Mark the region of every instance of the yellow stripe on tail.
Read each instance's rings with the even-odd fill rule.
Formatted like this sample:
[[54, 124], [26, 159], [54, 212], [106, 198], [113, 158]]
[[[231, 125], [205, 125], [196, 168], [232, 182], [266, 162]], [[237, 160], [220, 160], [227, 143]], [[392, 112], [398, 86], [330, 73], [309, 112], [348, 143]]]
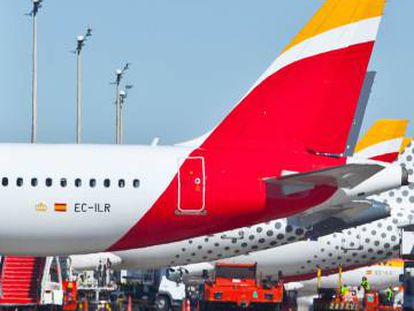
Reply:
[[408, 126], [408, 120], [394, 120], [382, 119], [375, 122], [373, 126], [369, 129], [362, 139], [359, 140], [355, 148], [355, 153], [359, 152], [364, 149], [385, 141], [404, 137]]
[[285, 51], [298, 44], [310, 38], [333, 29], [339, 27], [366, 19], [382, 16], [386, 1], [387, 0], [327, 0], [310, 21], [289, 44], [284, 51]]

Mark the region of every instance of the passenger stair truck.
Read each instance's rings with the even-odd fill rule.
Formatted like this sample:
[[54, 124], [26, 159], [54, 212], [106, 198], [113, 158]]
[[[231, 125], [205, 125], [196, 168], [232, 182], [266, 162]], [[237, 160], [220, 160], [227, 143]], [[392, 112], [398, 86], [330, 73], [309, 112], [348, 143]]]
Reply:
[[256, 274], [256, 264], [237, 264], [217, 263], [215, 269], [213, 279], [205, 281], [202, 285], [200, 291], [200, 310], [227, 310], [231, 308], [250, 308], [264, 310], [280, 310], [283, 298], [283, 284], [280, 282], [275, 282], [260, 280]]
[[62, 285], [60, 268], [57, 257], [49, 257], [45, 258], [37, 257], [28, 257], [7, 256], [1, 257], [0, 268], [0, 307], [5, 308], [24, 308], [29, 306], [52, 305], [62, 305]]

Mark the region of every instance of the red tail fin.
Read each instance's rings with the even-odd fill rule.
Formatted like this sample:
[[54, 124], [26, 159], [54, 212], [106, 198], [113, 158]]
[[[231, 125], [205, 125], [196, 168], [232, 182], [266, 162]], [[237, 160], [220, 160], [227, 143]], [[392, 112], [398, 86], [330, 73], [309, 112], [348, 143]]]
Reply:
[[348, 135], [351, 127], [353, 118], [385, 3], [385, 0], [328, 0], [317, 13], [266, 71], [240, 102], [214, 130], [196, 143], [200, 145], [204, 140], [203, 147], [237, 147], [246, 146], [281, 145], [330, 153], [340, 153], [344, 152]]

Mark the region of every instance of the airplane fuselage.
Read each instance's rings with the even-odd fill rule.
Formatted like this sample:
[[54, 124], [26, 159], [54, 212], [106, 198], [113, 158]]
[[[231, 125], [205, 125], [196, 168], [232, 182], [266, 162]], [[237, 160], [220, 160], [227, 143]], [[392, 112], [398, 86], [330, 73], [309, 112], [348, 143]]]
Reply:
[[[274, 161], [268, 156], [260, 155], [262, 161], [257, 161], [260, 153], [255, 150], [234, 151], [228, 150], [195, 150], [185, 147], [117, 146], [103, 145], [46, 145], [4, 144], [0, 147], [0, 196], [2, 200], [2, 225], [0, 229], [0, 252], [10, 254], [69, 254], [135, 248], [203, 235], [251, 224], [300, 211], [323, 202], [337, 190], [328, 187], [304, 193], [298, 198], [292, 197], [290, 208], [282, 201], [273, 201], [267, 197], [264, 178], [268, 176], [279, 176], [283, 167], [290, 169], [303, 170], [344, 163], [344, 159], [332, 159], [306, 154], [291, 156], [289, 161], [285, 161], [288, 157], [279, 157], [280, 161]], [[289, 163], [302, 163], [295, 166]], [[314, 200], [303, 200], [310, 197]], [[234, 160], [228, 161], [234, 155]]]

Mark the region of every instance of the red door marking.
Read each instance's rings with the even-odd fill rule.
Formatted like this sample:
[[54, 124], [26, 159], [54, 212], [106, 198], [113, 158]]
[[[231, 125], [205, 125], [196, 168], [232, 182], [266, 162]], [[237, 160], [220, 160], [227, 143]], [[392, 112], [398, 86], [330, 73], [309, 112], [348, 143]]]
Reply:
[[198, 214], [204, 211], [205, 205], [205, 178], [204, 157], [191, 157], [186, 159], [183, 164], [179, 163], [180, 166], [178, 174], [179, 179], [178, 190], [178, 209], [179, 213], [196, 213]]

